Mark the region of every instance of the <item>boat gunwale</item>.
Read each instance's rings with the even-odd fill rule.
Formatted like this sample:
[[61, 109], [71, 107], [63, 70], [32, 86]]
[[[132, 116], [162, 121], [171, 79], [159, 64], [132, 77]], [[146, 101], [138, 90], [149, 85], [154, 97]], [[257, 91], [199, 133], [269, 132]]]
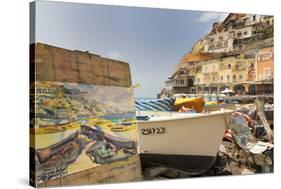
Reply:
[[[182, 116], [163, 116], [165, 118], [153, 120], [150, 119], [148, 120], [137, 120], [137, 123], [146, 123], [155, 122], [172, 121], [178, 120], [193, 119], [197, 119], [203, 117], [210, 117], [229, 114], [236, 112], [233, 110], [225, 110], [223, 111], [216, 111], [204, 113], [197, 113], [193, 115], [194, 114], [185, 114], [189, 116], [184, 116], [183, 117], [184, 113], [178, 112], [170, 112], [173, 113], [178, 113]], [[153, 111], [156, 112], [162, 112], [160, 111]], [[158, 116], [161, 117], [163, 117], [162, 116]], [[199, 114], [201, 115], [198, 115]], [[191, 115], [193, 116], [190, 116]]]

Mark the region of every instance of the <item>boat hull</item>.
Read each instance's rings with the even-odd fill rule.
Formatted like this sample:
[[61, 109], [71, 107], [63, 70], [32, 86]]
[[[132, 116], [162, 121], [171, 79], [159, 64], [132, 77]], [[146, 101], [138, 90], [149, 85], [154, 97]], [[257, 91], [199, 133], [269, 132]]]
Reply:
[[[158, 163], [165, 166], [182, 170], [188, 172], [200, 172], [208, 170], [213, 165], [220, 145], [227, 127], [228, 121], [232, 111], [228, 110], [225, 112], [219, 111], [206, 114], [185, 115], [165, 117], [161, 118], [156, 116], [152, 119], [148, 121], [139, 121], [137, 125], [138, 141], [138, 149], [144, 162], [151, 162]], [[157, 130], [159, 128], [166, 132], [155, 133], [143, 132], [146, 131]]]
[[190, 175], [196, 175], [201, 174], [205, 172], [211, 168], [214, 164], [216, 160], [216, 156], [206, 156], [184, 155], [179, 155], [151, 154], [140, 154], [141, 164], [143, 170], [150, 167], [161, 167], [163, 166], [168, 168], [175, 169], [178, 171], [182, 171]]

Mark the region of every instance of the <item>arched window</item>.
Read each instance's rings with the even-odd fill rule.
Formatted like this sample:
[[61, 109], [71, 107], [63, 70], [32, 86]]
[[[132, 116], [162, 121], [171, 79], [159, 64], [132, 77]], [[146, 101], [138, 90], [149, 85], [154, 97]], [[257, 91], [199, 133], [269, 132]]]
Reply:
[[233, 75], [233, 81], [237, 80], [236, 79], [236, 75]]
[[[188, 86], [190, 87], [194, 86], [194, 83], [192, 79], [188, 79]], [[199, 79], [199, 81], [200, 81], [200, 80]]]

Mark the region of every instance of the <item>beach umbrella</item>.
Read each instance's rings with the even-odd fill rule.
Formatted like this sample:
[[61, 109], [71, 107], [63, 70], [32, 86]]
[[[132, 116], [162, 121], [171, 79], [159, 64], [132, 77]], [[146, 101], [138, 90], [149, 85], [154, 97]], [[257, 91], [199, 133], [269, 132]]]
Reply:
[[224, 90], [219, 93], [223, 94], [230, 93], [235, 93], [235, 92], [227, 88], [227, 89]]

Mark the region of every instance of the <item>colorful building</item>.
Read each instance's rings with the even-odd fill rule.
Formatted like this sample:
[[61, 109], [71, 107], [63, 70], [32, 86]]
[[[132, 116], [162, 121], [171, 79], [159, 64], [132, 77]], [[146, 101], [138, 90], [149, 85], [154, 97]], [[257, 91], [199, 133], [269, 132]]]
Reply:
[[256, 84], [257, 84], [256, 88], [256, 92], [259, 93], [273, 93], [273, 88], [274, 68], [274, 56], [273, 47], [268, 47], [266, 48], [260, 49], [257, 56], [257, 62], [256, 73], [257, 71], [256, 80]]
[[254, 59], [246, 59], [240, 56], [226, 56], [228, 57], [223, 57], [206, 61], [202, 61], [196, 65], [195, 83], [196, 93], [218, 93], [223, 90], [227, 88], [231, 89], [238, 93], [249, 93], [249, 87], [254, 81], [254, 77], [252, 77], [254, 69], [253, 69], [255, 61]]
[[219, 56], [218, 55], [210, 53], [200, 53], [190, 52], [183, 56], [183, 57], [180, 61], [176, 66], [176, 68], [174, 74], [170, 77], [168, 79], [165, 83], [165, 91], [167, 94], [184, 93], [195, 93], [194, 78], [195, 78], [196, 66], [199, 62], [208, 60], [213, 59], [214, 59]]
[[264, 94], [273, 93], [273, 41], [273, 35], [274, 17], [261, 15], [247, 14], [235, 14], [231, 13], [221, 22], [214, 23], [210, 32], [203, 38], [193, 44], [192, 51], [186, 54], [176, 66], [174, 74], [165, 82], [166, 86], [163, 90], [170, 96], [176, 93], [215, 93], [217, 94], [226, 88], [228, 88], [239, 94]]

